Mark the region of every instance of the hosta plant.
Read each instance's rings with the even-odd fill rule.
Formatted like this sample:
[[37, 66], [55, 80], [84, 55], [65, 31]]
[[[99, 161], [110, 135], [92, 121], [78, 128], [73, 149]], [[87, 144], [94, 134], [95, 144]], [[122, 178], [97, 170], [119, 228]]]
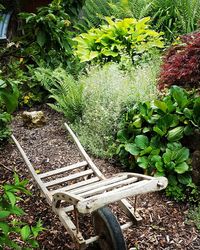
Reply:
[[83, 33], [73, 39], [78, 43], [75, 47], [75, 53], [79, 58], [81, 62], [85, 62], [94, 60], [94, 59], [102, 61], [113, 61], [120, 62], [124, 54], [130, 56], [133, 62], [136, 61], [142, 57], [148, 57], [156, 49], [160, 49], [164, 47], [164, 44], [162, 40], [162, 34], [150, 29], [149, 24], [150, 18], [147, 17], [137, 21], [136, 19], [132, 18], [126, 18], [122, 20], [117, 20], [113, 21], [109, 16], [106, 20], [107, 20], [108, 24], [103, 25], [98, 28], [94, 28], [90, 29], [87, 33]]
[[118, 144], [117, 153], [122, 163], [130, 168], [134, 168], [151, 175], [161, 176], [165, 176], [169, 178], [169, 185], [167, 189], [167, 194], [175, 196], [178, 199], [184, 199], [184, 192], [186, 187], [192, 186], [191, 169], [189, 145], [185, 145], [184, 138], [193, 134], [195, 129], [199, 131], [200, 125], [200, 97], [195, 95], [194, 93], [188, 93], [183, 89], [174, 85], [168, 94], [160, 100], [155, 100], [151, 102], [147, 102], [136, 104], [124, 114], [120, 125], [120, 129], [117, 134], [117, 138]]

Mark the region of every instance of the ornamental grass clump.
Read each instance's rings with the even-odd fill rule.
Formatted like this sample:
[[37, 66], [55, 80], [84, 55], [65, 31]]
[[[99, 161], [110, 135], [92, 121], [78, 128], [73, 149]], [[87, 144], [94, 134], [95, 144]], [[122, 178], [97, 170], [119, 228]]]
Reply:
[[85, 100], [85, 106], [82, 115], [82, 119], [75, 123], [73, 125], [74, 130], [78, 133], [81, 143], [95, 155], [103, 157], [110, 157], [109, 147], [113, 144], [119, 117], [122, 109], [123, 109], [131, 103], [139, 100], [144, 101], [151, 100], [157, 96], [156, 81], [159, 65], [159, 60], [152, 65], [146, 63], [135, 68], [133, 65], [129, 72], [125, 72], [119, 69], [119, 65], [116, 63], [111, 63], [107, 64], [102, 67], [92, 67], [85, 76], [80, 77], [79, 82], [85, 86], [83, 93]]

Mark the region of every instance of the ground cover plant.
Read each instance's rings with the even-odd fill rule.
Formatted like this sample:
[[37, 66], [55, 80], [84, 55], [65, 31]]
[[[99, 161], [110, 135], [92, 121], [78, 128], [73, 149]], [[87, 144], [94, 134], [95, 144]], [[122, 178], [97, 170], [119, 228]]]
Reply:
[[[26, 188], [28, 181], [24, 180], [20, 181], [18, 175], [14, 173], [14, 183], [6, 183], [0, 186], [0, 195], [1, 193], [0, 202], [0, 247], [4, 250], [7, 246], [10, 249], [22, 250], [26, 250], [40, 247], [36, 239], [38, 235], [43, 229], [41, 221], [38, 221], [35, 226], [30, 226], [24, 223], [21, 219], [24, 214], [24, 212], [17, 203], [21, 198], [19, 197], [23, 194], [30, 195], [30, 192]], [[21, 240], [15, 240], [19, 238]], [[21, 195], [18, 194], [21, 193]]]
[[151, 102], [145, 102], [136, 104], [125, 113], [121, 122], [121, 126], [118, 132], [117, 137], [119, 144], [117, 151], [118, 156], [122, 163], [132, 169], [143, 169], [146, 174], [161, 176], [165, 176], [169, 179], [169, 184], [166, 190], [167, 195], [169, 195], [181, 200], [186, 199], [185, 192], [188, 187], [193, 187], [191, 172], [191, 166], [189, 145], [184, 145], [183, 138], [194, 134], [195, 129], [199, 130], [200, 124], [200, 97], [194, 94], [188, 93], [183, 89], [174, 85], [170, 90], [169, 94], [162, 98], [161, 100], [157, 99]]

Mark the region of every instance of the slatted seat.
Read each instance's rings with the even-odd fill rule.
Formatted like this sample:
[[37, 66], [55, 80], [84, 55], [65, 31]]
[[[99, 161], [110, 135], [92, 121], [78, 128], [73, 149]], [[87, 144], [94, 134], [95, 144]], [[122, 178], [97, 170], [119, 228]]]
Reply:
[[163, 188], [163, 182], [165, 178], [162, 177], [158, 178], [147, 177], [146, 179], [143, 177], [128, 173], [123, 173], [111, 178], [93, 183], [81, 188], [70, 189], [69, 185], [68, 191], [62, 190], [64, 191], [56, 190], [53, 196], [53, 202], [56, 208], [57, 206], [57, 202], [63, 200], [71, 203], [76, 206], [78, 212], [83, 213], [90, 213], [96, 210], [101, 207], [113, 202], [118, 201], [129, 196], [133, 196], [139, 193], [144, 193], [148, 192], [147, 186], [152, 191], [156, 191], [160, 188]]

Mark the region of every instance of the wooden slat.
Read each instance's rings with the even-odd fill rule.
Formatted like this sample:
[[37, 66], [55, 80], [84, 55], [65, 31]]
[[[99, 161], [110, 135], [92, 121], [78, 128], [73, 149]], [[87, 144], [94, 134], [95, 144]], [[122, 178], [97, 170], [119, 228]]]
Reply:
[[135, 210], [132, 205], [131, 205], [127, 199], [123, 199], [118, 202], [120, 206], [127, 215], [130, 218], [138, 224], [141, 220], [142, 222], [142, 218], [136, 210], [135, 212]]
[[123, 180], [127, 179], [127, 176], [126, 175], [123, 175], [119, 176], [112, 178], [104, 180], [102, 180], [96, 183], [88, 185], [88, 186], [83, 187], [75, 189], [69, 192], [72, 192], [74, 194], [80, 194], [89, 190], [92, 190], [97, 188], [100, 187], [110, 184]]
[[56, 192], [65, 191], [66, 191], [66, 192], [77, 188], [86, 186], [91, 183], [97, 182], [99, 181], [99, 177], [94, 177], [92, 178], [91, 178], [87, 180], [82, 181], [77, 183], [66, 186], [55, 190], [51, 190], [50, 192], [52, 195], [56, 193]]
[[65, 177], [59, 178], [55, 180], [54, 180], [44, 183], [45, 187], [49, 187], [59, 184], [72, 180], [76, 179], [77, 178], [85, 176], [93, 173], [93, 170], [89, 169], [88, 170], [73, 174], [70, 175]]
[[86, 197], [100, 193], [104, 192], [105, 191], [109, 191], [111, 189], [115, 188], [116, 191], [121, 188], [117, 188], [120, 187], [122, 185], [126, 185], [131, 184], [137, 181], [138, 179], [135, 177], [131, 177], [133, 178], [130, 178], [120, 181], [112, 183], [111, 184], [102, 186], [98, 188], [93, 189], [89, 191], [79, 194], [82, 197]]
[[69, 126], [68, 127], [67, 123], [64, 123], [65, 126], [68, 131], [76, 144], [81, 154], [85, 159], [88, 163], [91, 168], [97, 176], [101, 179], [105, 179], [104, 175], [100, 172], [100, 171], [92, 161], [91, 159], [86, 152], [76, 136]]
[[47, 202], [51, 205], [52, 203], [52, 196], [50, 192], [49, 192], [44, 184], [38, 176], [35, 171], [35, 170], [32, 165], [24, 151], [21, 146], [17, 140], [14, 136], [15, 135], [11, 135], [12, 140], [13, 140], [17, 147], [28, 168], [29, 172], [34, 180], [37, 184], [39, 188], [40, 188], [42, 192], [45, 196], [47, 200]]
[[99, 208], [103, 206], [107, 205], [113, 202], [121, 200], [121, 199], [140, 194], [162, 190], [162, 189], [167, 188], [166, 187], [168, 183], [167, 179], [164, 177], [158, 177], [151, 180], [144, 180], [134, 183], [127, 185], [129, 186], [119, 188], [102, 194], [96, 195], [93, 196], [85, 199], [77, 204], [77, 208], [80, 213], [86, 213], [94, 211]]
[[57, 215], [58, 214], [60, 220], [64, 226], [67, 230], [67, 231], [70, 235], [73, 238], [71, 239], [75, 239], [77, 243], [79, 243], [81, 245], [85, 245], [85, 240], [80, 232], [77, 235], [77, 229], [76, 227], [70, 218], [65, 212], [62, 208], [56, 209], [54, 207], [54, 211]]
[[45, 173], [39, 174], [38, 175], [40, 179], [45, 178], [59, 174], [72, 170], [73, 170], [77, 168], [84, 167], [82, 166], [87, 166], [88, 163], [85, 161], [81, 161], [83, 162], [78, 162], [78, 163], [67, 166], [53, 170]]

